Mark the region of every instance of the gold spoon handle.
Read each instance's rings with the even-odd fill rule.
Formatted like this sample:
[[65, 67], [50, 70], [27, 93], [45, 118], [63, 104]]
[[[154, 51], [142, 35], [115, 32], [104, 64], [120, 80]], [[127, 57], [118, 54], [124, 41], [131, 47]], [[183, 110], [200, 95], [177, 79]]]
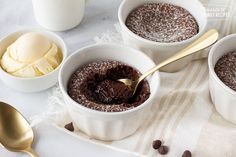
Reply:
[[24, 151], [32, 157], [39, 157], [35, 151], [30, 147], [31, 148], [29, 148]]
[[210, 46], [216, 42], [218, 38], [219, 34], [217, 30], [213, 29], [211, 29], [202, 36], [187, 47], [174, 55], [174, 56], [171, 57], [162, 62], [155, 67], [150, 70], [144, 74], [139, 78], [138, 82], [140, 82], [148, 76], [152, 74], [156, 71], [165, 66], [171, 63], [187, 56], [197, 52]]

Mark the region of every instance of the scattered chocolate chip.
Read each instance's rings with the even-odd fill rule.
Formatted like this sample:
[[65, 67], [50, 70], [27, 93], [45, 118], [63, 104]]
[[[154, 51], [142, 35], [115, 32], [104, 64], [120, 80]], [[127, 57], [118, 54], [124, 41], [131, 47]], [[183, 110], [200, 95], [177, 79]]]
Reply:
[[66, 129], [73, 132], [74, 130], [73, 123], [72, 122], [65, 125], [65, 127]]
[[157, 140], [153, 141], [152, 145], [153, 147], [153, 149], [159, 149], [162, 143], [160, 140]]
[[164, 155], [168, 153], [168, 147], [163, 145], [159, 147], [158, 152], [162, 155]]
[[192, 157], [192, 155], [190, 151], [189, 150], [185, 150], [182, 156], [183, 157]]

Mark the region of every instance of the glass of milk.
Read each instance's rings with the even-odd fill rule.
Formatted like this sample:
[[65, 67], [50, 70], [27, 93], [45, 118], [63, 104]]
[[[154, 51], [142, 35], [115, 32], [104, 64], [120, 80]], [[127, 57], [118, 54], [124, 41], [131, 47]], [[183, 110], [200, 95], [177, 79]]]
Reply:
[[84, 15], [85, 5], [85, 0], [32, 0], [35, 16], [36, 20], [40, 25], [49, 30], [54, 31], [62, 31], [70, 29], [78, 25], [81, 21]]

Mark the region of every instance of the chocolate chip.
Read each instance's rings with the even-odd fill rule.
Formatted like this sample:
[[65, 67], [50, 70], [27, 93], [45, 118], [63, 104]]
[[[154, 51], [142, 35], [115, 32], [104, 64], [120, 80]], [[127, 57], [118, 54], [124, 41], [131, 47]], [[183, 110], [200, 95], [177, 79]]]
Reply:
[[185, 150], [182, 156], [183, 157], [192, 157], [192, 155], [190, 151], [189, 150]]
[[161, 148], [158, 149], [158, 152], [162, 155], [164, 155], [168, 153], [168, 147], [163, 145], [159, 147]]
[[72, 122], [67, 124], [64, 126], [64, 127], [68, 130], [72, 132], [74, 131], [73, 123]]
[[162, 143], [160, 140], [157, 140], [153, 141], [152, 145], [153, 147], [153, 149], [159, 149]]

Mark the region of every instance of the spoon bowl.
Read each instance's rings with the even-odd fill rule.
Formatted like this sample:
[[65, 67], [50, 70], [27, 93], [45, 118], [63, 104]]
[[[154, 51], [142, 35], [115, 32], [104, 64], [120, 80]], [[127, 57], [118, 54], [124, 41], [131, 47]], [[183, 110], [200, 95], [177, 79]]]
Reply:
[[38, 156], [31, 147], [32, 143], [33, 143], [34, 135], [33, 131], [26, 119], [13, 107], [5, 103], [1, 102], [0, 103], [0, 143], [7, 149], [11, 151], [18, 152], [25, 152], [32, 156], [33, 157], [38, 157]]
[[156, 66], [148, 71], [142, 75], [136, 80], [126, 79], [128, 78], [126, 78], [116, 80], [123, 83], [130, 88], [133, 94], [133, 96], [136, 92], [137, 88], [139, 85], [144, 79], [158, 70], [163, 67], [180, 59], [193, 54], [197, 52], [210, 46], [216, 42], [219, 36], [219, 34], [217, 30], [213, 29], [211, 29], [204, 34], [198, 39], [191, 44], [189, 46], [177, 53], [173, 56], [167, 59], [160, 63]]

